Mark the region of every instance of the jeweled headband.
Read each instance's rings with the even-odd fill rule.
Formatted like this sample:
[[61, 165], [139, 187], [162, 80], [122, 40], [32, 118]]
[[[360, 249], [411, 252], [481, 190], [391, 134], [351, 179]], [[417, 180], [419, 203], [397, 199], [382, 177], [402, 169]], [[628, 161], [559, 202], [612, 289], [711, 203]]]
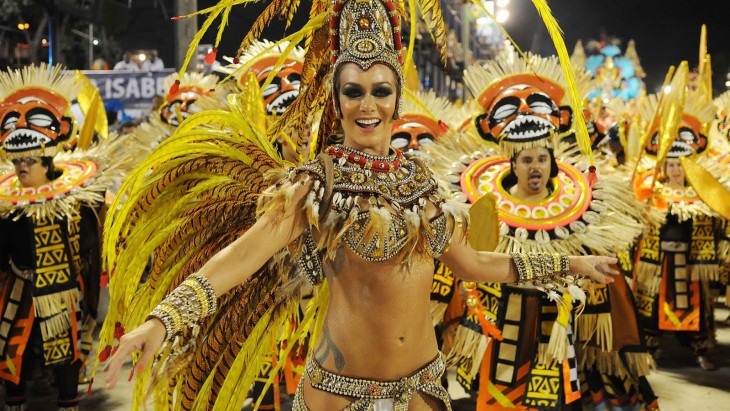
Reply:
[[331, 61], [333, 65], [333, 72], [337, 74], [339, 67], [346, 63], [354, 63], [363, 70], [367, 70], [375, 64], [383, 64], [389, 67], [396, 73], [398, 83], [396, 111], [393, 118], [399, 118], [402, 107], [401, 99], [404, 79], [401, 50], [402, 50], [400, 18], [392, 1], [388, 0], [354, 0], [344, 1], [336, 0], [333, 7], [329, 24]]

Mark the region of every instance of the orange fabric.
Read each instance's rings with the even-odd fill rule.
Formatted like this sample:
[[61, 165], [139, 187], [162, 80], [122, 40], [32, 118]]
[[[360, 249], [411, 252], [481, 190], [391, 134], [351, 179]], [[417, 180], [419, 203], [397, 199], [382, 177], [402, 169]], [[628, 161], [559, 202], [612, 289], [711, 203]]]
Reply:
[[[673, 301], [667, 301], [667, 291], [668, 285], [666, 282], [666, 276], [663, 276], [661, 281], [657, 313], [658, 317], [658, 325], [660, 330], [675, 331], [699, 331], [701, 318], [700, 313], [700, 281], [690, 281], [688, 287], [690, 291], [690, 300], [689, 309], [685, 310], [675, 309], [675, 305]], [[670, 318], [664, 310], [665, 302], [679, 321], [679, 324], [675, 324]], [[669, 261], [665, 258], [663, 270], [667, 273]]]
[[527, 386], [527, 378], [530, 367], [530, 362], [525, 363], [518, 371], [516, 388], [510, 387], [498, 384], [493, 385], [518, 408], [510, 408], [504, 407], [498, 403], [488, 391], [489, 378], [491, 375], [491, 361], [493, 354], [493, 349], [494, 345], [490, 344], [483, 358], [480, 371], [479, 387], [477, 401], [477, 411], [514, 411], [515, 409], [524, 410], [530, 409], [521, 405], [521, 399], [524, 397]]
[[565, 399], [566, 405], [580, 399], [581, 395], [580, 389], [577, 391], [573, 391], [570, 378], [570, 365], [568, 360], [564, 360], [562, 363], [562, 371], [563, 383], [565, 394]]
[[[20, 318], [23, 313], [18, 313], [8, 341], [8, 346], [6, 350], [6, 359], [10, 357], [15, 369], [15, 374], [11, 371], [4, 359], [0, 359], [0, 378], [10, 381], [17, 385], [20, 381], [20, 372], [22, 365], [22, 358], [26, 348], [32, 329], [34, 318], [34, 313], [31, 306], [29, 314], [27, 318]], [[10, 280], [3, 283], [2, 297], [0, 300], [0, 307], [5, 307], [9, 294], [11, 291], [14, 281]]]

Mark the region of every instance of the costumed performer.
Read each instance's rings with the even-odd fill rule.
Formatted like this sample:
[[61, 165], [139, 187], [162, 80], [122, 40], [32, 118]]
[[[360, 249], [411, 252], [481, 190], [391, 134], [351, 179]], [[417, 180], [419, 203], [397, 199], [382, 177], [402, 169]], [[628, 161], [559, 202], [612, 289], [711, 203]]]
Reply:
[[[185, 409], [212, 402], [237, 409], [242, 392], [259, 370], [255, 362], [271, 345], [262, 342], [269, 330], [279, 330], [280, 322], [299, 300], [291, 295], [303, 278], [317, 284], [314, 301], [298, 330], [304, 332], [311, 325], [315, 342], [294, 400], [294, 410], [368, 409], [380, 404], [391, 409], [450, 409], [450, 398], [439, 382], [445, 367], [434, 336], [428, 301], [436, 256], [467, 280], [552, 284], [561, 291], [573, 285], [581, 274], [607, 284], [615, 257], [572, 257], [558, 253], [518, 253], [510, 255], [474, 251], [466, 242], [468, 220], [465, 208], [452, 202], [426, 166], [389, 148], [393, 121], [398, 117], [403, 83], [400, 58], [400, 13], [394, 2], [374, 0], [316, 3], [316, 12], [306, 27], [313, 28], [301, 94], [282, 118], [282, 122], [304, 119], [314, 100], [324, 97], [327, 104], [320, 128], [341, 126], [344, 144], [326, 147], [316, 159], [289, 170], [271, 170], [277, 176], [261, 196], [257, 219], [233, 234], [237, 237], [203, 265], [198, 261], [182, 259], [170, 265], [166, 283], [143, 284], [140, 291], [157, 297], [141, 302], [139, 290], [118, 299], [112, 310], [137, 317], [122, 324], [104, 323], [103, 337], [108, 343], [110, 332], [139, 324], [139, 310], [125, 312], [130, 304], [154, 304], [163, 299], [141, 326], [123, 335], [106, 368], [107, 387], [114, 387], [123, 363], [133, 351], [142, 350], [134, 370], [143, 374], [138, 380], [141, 390], [150, 372], [149, 363], [159, 354], [155, 405], [166, 407], [170, 398], [181, 400]], [[106, 256], [117, 270], [111, 287], [137, 287], [141, 269], [126, 273], [121, 263], [154, 244], [138, 249], [129, 243], [151, 228], [142, 214], [153, 207], [147, 202], [128, 202], [135, 221], [120, 222], [123, 248]], [[240, 169], [272, 164], [265, 147], [252, 148], [253, 134], [246, 139], [245, 119], [238, 118], [236, 134], [218, 133], [222, 145], [229, 141], [249, 151], [238, 155]], [[174, 182], [164, 175], [176, 165], [163, 163], [164, 167], [155, 168], [146, 184], [138, 174], [129, 183], [155, 192]], [[220, 125], [202, 125], [204, 133], [180, 134], [179, 140], [211, 139]], [[198, 360], [216, 369], [178, 373], [170, 380], [164, 372], [198, 365]], [[213, 358], [206, 354], [212, 343], [238, 345]], [[439, 8], [430, 4], [431, 20], [444, 31]], [[202, 377], [202, 388], [186, 398], [189, 383]], [[199, 243], [188, 246], [211, 249], [222, 244]], [[266, 263], [276, 254], [280, 259], [279, 269]], [[228, 310], [242, 303], [249, 311], [238, 313]], [[239, 293], [264, 296], [258, 300], [242, 299]], [[177, 141], [168, 139], [159, 150], [172, 147]], [[144, 174], [151, 168], [146, 162], [138, 170]], [[182, 125], [193, 127], [195, 115]], [[252, 203], [238, 203], [237, 212]], [[200, 123], [213, 121], [200, 115]], [[173, 246], [169, 251], [177, 254], [181, 249]], [[180, 354], [187, 347], [192, 356]], [[486, 274], [483, 267], [496, 267]], [[234, 221], [224, 221], [227, 230]], [[160, 350], [165, 339], [171, 343]], [[193, 149], [205, 149], [201, 142]]]

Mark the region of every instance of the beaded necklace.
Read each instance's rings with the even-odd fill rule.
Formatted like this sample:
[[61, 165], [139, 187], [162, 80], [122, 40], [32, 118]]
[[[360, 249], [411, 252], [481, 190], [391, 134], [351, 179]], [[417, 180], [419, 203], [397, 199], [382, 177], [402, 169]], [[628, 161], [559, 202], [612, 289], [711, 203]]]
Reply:
[[334, 145], [327, 148], [327, 153], [334, 158], [341, 159], [349, 163], [360, 166], [360, 168], [377, 172], [394, 172], [398, 170], [403, 160], [403, 155], [399, 150], [391, 149], [391, 153], [387, 156], [378, 156], [364, 153], [342, 145]]

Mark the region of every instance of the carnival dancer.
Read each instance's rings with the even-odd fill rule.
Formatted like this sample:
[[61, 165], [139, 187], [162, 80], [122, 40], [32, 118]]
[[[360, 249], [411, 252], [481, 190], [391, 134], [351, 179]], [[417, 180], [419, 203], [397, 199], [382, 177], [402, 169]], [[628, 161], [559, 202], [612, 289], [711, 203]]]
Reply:
[[[659, 357], [660, 337], [666, 331], [673, 331], [680, 343], [691, 348], [700, 367], [705, 370], [717, 369], [707, 356], [708, 343], [714, 326], [710, 314], [709, 281], [719, 279], [720, 266], [727, 257], [718, 252], [724, 248], [726, 219], [729, 214], [726, 210], [728, 198], [721, 184], [713, 174], [719, 175], [718, 171], [713, 169], [715, 161], [703, 161], [710, 151], [708, 132], [715, 110], [711, 100], [703, 89], [689, 89], [687, 62], [682, 62], [673, 75], [670, 93], [649, 96], [639, 108], [648, 138], [644, 146], [645, 157], [638, 165], [634, 188], [639, 198], [649, 200], [654, 207], [666, 214], [666, 224], [648, 231], [639, 245], [634, 273], [634, 288], [642, 324], [647, 336], [647, 346]], [[666, 114], [671, 111], [682, 113], [674, 118]]]
[[[316, 2], [313, 16], [305, 29], [312, 30], [300, 96], [280, 120], [303, 122], [314, 103], [326, 103], [320, 131], [342, 126], [343, 144], [328, 147], [314, 160], [284, 172], [272, 158], [265, 137], [252, 132], [244, 118], [228, 116], [229, 128], [221, 129], [222, 118], [195, 129], [195, 115], [184, 123], [179, 136], [162, 144], [151, 160], [160, 163], [144, 180], [138, 173], [128, 183], [143, 189], [132, 194], [127, 208], [135, 216], [119, 215], [109, 235], [124, 234], [119, 252], [106, 255], [116, 272], [112, 280], [112, 314], [124, 324], [106, 323], [101, 335], [108, 344], [115, 328], [123, 331], [144, 324], [120, 338], [118, 348], [108, 363], [107, 386], [114, 387], [123, 363], [133, 351], [143, 349], [135, 368], [143, 389], [154, 356], [169, 374], [158, 374], [156, 404], [165, 408], [170, 398], [179, 399], [185, 409], [217, 403], [236, 409], [258, 369], [257, 365], [272, 336], [299, 302], [292, 294], [304, 278], [317, 284], [315, 295], [298, 332], [313, 330], [313, 348], [293, 402], [296, 410], [368, 409], [381, 404], [394, 409], [450, 409], [450, 399], [439, 381], [445, 367], [432, 330], [428, 299], [436, 256], [466, 279], [550, 283], [563, 290], [582, 274], [606, 284], [613, 257], [569, 257], [562, 253], [506, 255], [475, 251], [466, 244], [466, 210], [450, 201], [428, 168], [389, 149], [392, 123], [398, 116], [403, 83], [400, 58], [400, 13], [391, 1]], [[137, 291], [127, 292], [124, 285], [137, 285], [143, 266], [131, 256], [159, 247], [157, 255], [170, 255]], [[158, 236], [160, 216], [171, 222], [170, 207], [196, 216], [189, 225], [176, 223], [172, 237]], [[172, 205], [170, 200], [183, 199], [187, 194], [160, 194], [166, 208], [154, 201], [155, 194], [173, 187], [190, 189], [202, 203]], [[207, 201], [229, 212], [215, 216], [200, 230], [200, 211]], [[232, 175], [217, 185], [199, 182], [208, 169]], [[194, 158], [174, 153], [174, 144], [183, 141], [197, 149]], [[219, 195], [240, 194], [235, 204], [221, 204], [207, 189]], [[264, 189], [255, 222], [251, 194]], [[432, 3], [430, 21], [444, 28], [439, 8]], [[267, 170], [276, 175], [274, 183], [262, 181], [260, 173]], [[173, 353], [167, 348], [158, 351], [166, 339], [172, 343]], [[200, 153], [216, 152], [218, 157], [200, 158]], [[138, 172], [147, 174], [149, 164], [142, 164]], [[276, 254], [279, 264], [265, 264]], [[181, 344], [193, 355], [181, 355]], [[147, 310], [159, 303], [145, 322]], [[487, 274], [484, 266], [497, 267]]]
[[[97, 94], [85, 95], [85, 83], [59, 66], [51, 69], [46, 64], [0, 74], [0, 148], [2, 157], [14, 165], [15, 171], [0, 178], [0, 271], [5, 273], [0, 303], [2, 318], [0, 329], [0, 376], [5, 382], [5, 410], [25, 410], [27, 384], [36, 365], [52, 368], [58, 390], [58, 405], [60, 410], [78, 410], [79, 370], [91, 348], [91, 335], [96, 319], [101, 269], [100, 250], [100, 224], [105, 192], [110, 182], [109, 155], [114, 148], [101, 141], [92, 146], [94, 138], [104, 134], [97, 126], [96, 115], [104, 110]], [[85, 123], [79, 126], [71, 112], [71, 99], [77, 100], [85, 114]]]
[[[525, 61], [509, 48], [484, 66], [472, 66], [465, 73], [467, 84], [482, 107], [482, 114], [475, 116], [475, 123], [483, 138], [499, 145], [499, 152], [484, 144], [465, 143], [462, 135], [459, 144], [433, 145], [435, 171], [446, 176], [473, 204], [486, 195], [495, 195], [500, 223], [500, 240], [496, 250], [502, 252], [560, 252], [602, 255], [625, 253], [642, 229], [642, 205], [631, 198], [629, 187], [619, 178], [599, 172], [598, 183], [592, 184], [584, 173], [588, 162], [574, 148], [558, 147], [557, 140], [574, 139], [573, 113], [558, 59], [528, 54]], [[586, 287], [587, 297], [578, 288], [545, 294], [537, 287], [493, 284], [466, 284], [469, 293], [463, 327], [477, 331], [483, 330], [477, 317], [484, 316], [495, 322], [502, 334], [487, 330], [493, 338], [485, 353], [476, 351], [459, 359], [459, 349], [483, 346], [461, 342], [469, 333], [458, 333], [452, 355], [457, 357], [459, 381], [469, 389], [474, 376], [479, 372], [477, 409], [562, 409], [569, 404], [581, 404], [581, 383], [586, 383], [586, 404], [634, 408], [638, 402], [652, 403], [656, 398], [650, 393], [648, 398], [637, 399], [638, 377], [646, 375], [653, 362], [642, 346], [630, 291], [621, 276], [614, 283]], [[613, 398], [595, 388], [584, 375], [589, 372], [615, 379], [628, 380], [629, 391], [612, 390]], [[588, 84], [586, 75], [581, 73], [575, 76], [579, 90], [584, 91]], [[476, 299], [481, 300], [481, 312], [476, 316], [472, 309]]]

